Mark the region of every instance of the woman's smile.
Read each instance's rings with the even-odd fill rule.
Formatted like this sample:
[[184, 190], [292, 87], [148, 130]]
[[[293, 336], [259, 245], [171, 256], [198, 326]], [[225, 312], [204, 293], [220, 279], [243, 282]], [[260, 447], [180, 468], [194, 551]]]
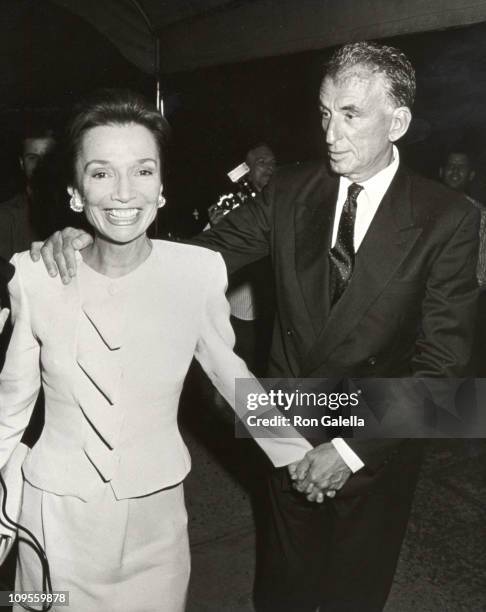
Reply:
[[122, 208], [124, 209], [116, 208], [109, 209], [105, 209], [105, 215], [109, 223], [113, 225], [120, 226], [125, 226], [134, 224], [138, 221], [142, 211], [140, 208]]

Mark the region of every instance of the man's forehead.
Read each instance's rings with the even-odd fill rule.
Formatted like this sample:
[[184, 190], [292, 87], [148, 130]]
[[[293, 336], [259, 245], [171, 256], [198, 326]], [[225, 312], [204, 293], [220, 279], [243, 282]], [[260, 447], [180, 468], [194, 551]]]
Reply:
[[24, 155], [33, 154], [37, 154], [37, 155], [45, 153], [46, 151], [54, 145], [54, 139], [51, 137], [42, 137], [40, 138], [26, 138], [23, 142], [23, 151]]
[[363, 92], [373, 92], [386, 94], [387, 88], [385, 79], [383, 74], [373, 70], [365, 65], [357, 65], [342, 70], [334, 75], [326, 75], [323, 80], [320, 91], [321, 96], [326, 94], [331, 90], [338, 90], [349, 95], [362, 95]]
[[465, 153], [450, 153], [447, 159], [447, 164], [452, 165], [469, 165], [469, 159], [467, 154]]
[[260, 159], [267, 161], [271, 161], [275, 159], [274, 155], [270, 148], [266, 146], [262, 146], [254, 149], [250, 151], [249, 156], [252, 161], [256, 161]]

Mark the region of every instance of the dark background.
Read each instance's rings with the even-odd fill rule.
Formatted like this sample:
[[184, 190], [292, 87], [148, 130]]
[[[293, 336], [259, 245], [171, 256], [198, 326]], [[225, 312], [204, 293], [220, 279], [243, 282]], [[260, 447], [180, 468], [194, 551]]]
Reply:
[[[246, 150], [263, 140], [272, 147], [281, 163], [311, 159], [323, 153], [323, 142], [317, 109], [317, 97], [323, 62], [330, 50], [322, 50], [162, 76], [162, 87], [166, 115], [173, 129], [165, 180], [168, 204], [160, 221], [160, 229], [187, 236], [204, 226], [206, 209], [223, 192], [231, 189], [224, 174], [243, 160]], [[0, 150], [0, 199], [5, 199], [19, 188], [21, 179], [17, 163], [18, 141], [32, 115], [44, 115], [61, 129], [68, 109], [82, 94], [100, 86], [121, 86], [133, 88], [154, 97], [154, 80], [124, 59], [113, 45], [84, 20], [47, 1], [3, 0], [0, 45], [0, 131], [3, 145]], [[414, 111], [415, 121], [400, 150], [408, 164], [427, 176], [436, 177], [442, 158], [449, 147], [459, 143], [471, 152], [478, 173], [471, 194], [486, 200], [486, 23], [466, 27], [399, 37], [382, 41], [398, 46], [410, 56], [418, 72], [418, 95]], [[199, 221], [192, 218], [193, 209], [200, 209]]]

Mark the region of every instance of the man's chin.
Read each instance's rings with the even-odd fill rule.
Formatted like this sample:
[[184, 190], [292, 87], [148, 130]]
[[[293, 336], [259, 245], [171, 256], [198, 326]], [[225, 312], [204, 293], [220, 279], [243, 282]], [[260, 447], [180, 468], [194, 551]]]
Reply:
[[329, 159], [329, 166], [332, 172], [338, 175], [345, 175], [346, 173], [346, 164], [345, 164], [341, 161], [337, 161], [330, 158]]

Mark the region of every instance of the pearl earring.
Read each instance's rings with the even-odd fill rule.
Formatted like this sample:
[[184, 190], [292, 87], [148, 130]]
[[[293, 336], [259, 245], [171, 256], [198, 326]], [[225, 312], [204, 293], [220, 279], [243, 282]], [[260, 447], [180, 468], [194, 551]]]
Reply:
[[69, 204], [70, 207], [74, 212], [79, 213], [83, 211], [84, 207], [83, 201], [78, 192], [74, 191], [70, 199]]

